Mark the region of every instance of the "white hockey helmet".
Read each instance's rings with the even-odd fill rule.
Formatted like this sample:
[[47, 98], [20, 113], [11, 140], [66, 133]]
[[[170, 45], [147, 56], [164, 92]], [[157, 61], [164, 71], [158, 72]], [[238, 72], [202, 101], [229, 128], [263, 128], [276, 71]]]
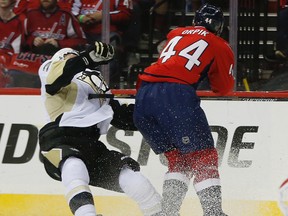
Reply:
[[63, 48], [61, 49], [54, 54], [51, 59], [53, 61], [57, 61], [64, 60], [65, 55], [72, 54], [74, 54], [78, 56], [79, 54], [79, 52], [71, 48]]

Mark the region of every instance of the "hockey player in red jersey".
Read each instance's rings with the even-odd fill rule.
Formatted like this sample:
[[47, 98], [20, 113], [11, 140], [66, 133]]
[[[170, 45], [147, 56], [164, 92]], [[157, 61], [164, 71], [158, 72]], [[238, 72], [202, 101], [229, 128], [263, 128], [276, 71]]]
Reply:
[[167, 216], [178, 216], [182, 202], [186, 195], [191, 178], [194, 177], [193, 184], [201, 204], [205, 216], [226, 216], [222, 209], [222, 200], [220, 178], [218, 168], [218, 156], [209, 125], [204, 112], [200, 106], [200, 99], [196, 93], [197, 85], [207, 77], [212, 91], [220, 95], [224, 95], [233, 90], [234, 82], [233, 74], [234, 56], [229, 44], [219, 36], [222, 32], [224, 19], [222, 10], [212, 5], [205, 4], [195, 13], [194, 26], [175, 29], [168, 33], [167, 42], [156, 63], [146, 68], [143, 73], [139, 75], [140, 85], [136, 95], [134, 114], [134, 123], [156, 154], [164, 153], [168, 161], [168, 171], [165, 175], [163, 186], [163, 197], [162, 206]]
[[86, 39], [84, 34], [77, 20], [70, 12], [60, 9], [57, 3], [57, 0], [40, 0], [40, 8], [32, 9], [27, 12], [27, 24], [26, 26], [27, 42], [31, 51], [35, 53], [42, 54], [52, 55], [58, 50], [62, 48], [69, 47], [76, 49], [79, 49], [79, 46], [86, 44]]

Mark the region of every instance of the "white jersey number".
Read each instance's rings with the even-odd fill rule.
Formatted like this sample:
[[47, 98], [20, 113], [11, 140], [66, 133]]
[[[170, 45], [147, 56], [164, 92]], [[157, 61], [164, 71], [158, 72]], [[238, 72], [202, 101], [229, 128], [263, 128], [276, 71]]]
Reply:
[[[186, 70], [190, 70], [192, 69], [194, 65], [198, 66], [202, 63], [198, 60], [203, 53], [208, 45], [207, 41], [200, 39], [202, 40], [197, 41], [180, 51], [178, 55], [183, 57], [187, 59], [188, 61], [185, 65]], [[161, 59], [163, 56], [162, 63], [163, 63], [176, 54], [176, 52], [174, 49], [175, 47], [178, 43], [183, 37], [181, 36], [177, 36], [172, 39], [169, 42], [163, 50], [160, 56]], [[192, 54], [190, 52], [194, 51]]]

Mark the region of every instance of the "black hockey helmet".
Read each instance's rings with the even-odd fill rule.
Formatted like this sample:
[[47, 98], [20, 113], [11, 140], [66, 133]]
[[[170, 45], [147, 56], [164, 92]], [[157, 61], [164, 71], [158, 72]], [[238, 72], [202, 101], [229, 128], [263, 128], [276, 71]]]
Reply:
[[219, 36], [222, 32], [224, 23], [224, 17], [223, 13], [221, 9], [213, 5], [209, 4], [204, 4], [200, 9], [196, 11], [195, 16], [193, 22], [195, 26], [203, 26], [208, 30], [213, 33]]

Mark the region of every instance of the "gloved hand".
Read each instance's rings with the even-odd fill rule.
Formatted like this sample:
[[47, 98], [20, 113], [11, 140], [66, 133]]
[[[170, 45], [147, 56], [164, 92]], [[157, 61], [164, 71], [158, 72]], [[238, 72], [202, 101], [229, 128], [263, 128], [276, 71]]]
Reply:
[[106, 64], [111, 60], [113, 59], [114, 53], [115, 52], [113, 46], [109, 44], [104, 43], [97, 41], [96, 41], [94, 45], [89, 46], [85, 51], [81, 52], [80, 53], [79, 55], [82, 59], [85, 64], [88, 68], [94, 68], [98, 66], [99, 65]]
[[113, 118], [110, 124], [119, 129], [126, 130], [136, 131], [138, 130], [135, 125], [133, 121], [133, 118], [134, 104], [120, 104], [118, 100], [111, 99], [110, 102], [110, 104], [114, 112]]

